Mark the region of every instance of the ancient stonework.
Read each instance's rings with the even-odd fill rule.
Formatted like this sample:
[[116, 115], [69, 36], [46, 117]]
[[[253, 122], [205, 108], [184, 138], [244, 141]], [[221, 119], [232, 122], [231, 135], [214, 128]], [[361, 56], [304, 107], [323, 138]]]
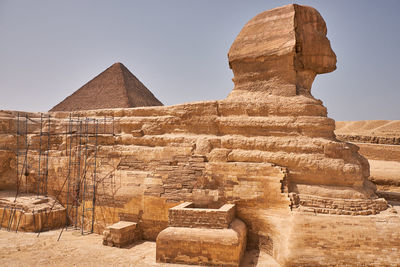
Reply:
[[0, 191], [0, 229], [11, 231], [40, 232], [63, 227], [66, 223], [66, 209], [52, 197], [44, 196], [39, 196], [32, 194], [20, 193], [17, 199], [15, 192], [5, 191]]
[[214, 208], [214, 209], [202, 207], [197, 207], [191, 202], [185, 202], [181, 204], [169, 209], [169, 226], [174, 227], [202, 228], [217, 229], [221, 229], [228, 228], [230, 224], [235, 216], [236, 209], [234, 204], [226, 204], [219, 208]]
[[163, 105], [146, 87], [142, 82], [138, 79], [121, 63], [115, 63], [79, 89], [51, 109], [50, 111], [67, 111], [86, 110], [110, 108], [125, 108], [149, 106], [158, 106]]
[[169, 209], [169, 227], [160, 232], [157, 237], [156, 258], [157, 262], [180, 263], [206, 265], [229, 266], [239, 266], [240, 263], [246, 249], [247, 233], [246, 225], [240, 219], [236, 218], [236, 210], [234, 204], [226, 204], [218, 208], [210, 208], [200, 207], [191, 202], [186, 202]]
[[107, 227], [106, 228], [103, 233], [103, 245], [111, 246], [122, 247], [126, 246], [136, 241], [141, 241], [141, 234], [140, 230], [137, 226], [137, 223], [133, 222], [125, 221], [120, 221], [116, 223]]
[[[327, 117], [327, 109], [311, 93], [311, 85], [317, 74], [333, 71], [336, 67], [336, 57], [330, 46], [325, 23], [320, 14], [314, 8], [292, 4], [264, 12], [251, 19], [239, 33], [228, 54], [229, 65], [233, 71], [235, 87], [226, 99], [169, 106], [109, 109], [69, 112], [50, 112], [50, 133], [48, 182], [49, 194], [59, 195], [62, 202], [66, 203], [67, 189], [62, 186], [68, 174], [69, 156], [78, 154], [82, 145], [72, 135], [79, 132], [79, 121], [71, 126], [71, 118], [89, 118], [100, 121], [98, 139], [94, 134], [96, 127], [89, 123], [89, 136], [86, 142], [90, 145], [88, 158], [92, 164], [96, 150], [97, 184], [95, 218], [95, 231], [99, 233], [107, 226], [127, 218], [136, 223], [146, 240], [155, 240], [160, 232], [169, 226], [169, 209], [184, 202], [193, 202], [195, 206], [218, 208], [226, 204], [236, 204], [236, 215], [247, 227], [247, 248], [257, 247], [273, 256], [283, 266], [355, 265], [395, 266], [400, 264], [400, 216], [389, 209], [386, 199], [377, 197], [375, 185], [369, 179], [369, 162], [358, 153], [358, 146], [338, 140], [334, 133], [335, 121]], [[0, 171], [2, 188], [16, 188], [16, 131], [17, 111], [2, 111], [0, 115], [1, 164]], [[40, 127], [37, 121], [41, 114], [29, 113], [27, 122], [29, 149], [27, 160], [30, 166], [37, 165]], [[32, 167], [21, 181], [21, 185], [34, 192], [40, 180]], [[191, 240], [191, 228], [187, 227], [187, 235], [182, 235], [182, 243]], [[201, 236], [201, 228], [197, 228], [195, 236]], [[113, 119], [102, 124], [104, 116]], [[219, 247], [215, 253], [221, 253], [225, 247]]]

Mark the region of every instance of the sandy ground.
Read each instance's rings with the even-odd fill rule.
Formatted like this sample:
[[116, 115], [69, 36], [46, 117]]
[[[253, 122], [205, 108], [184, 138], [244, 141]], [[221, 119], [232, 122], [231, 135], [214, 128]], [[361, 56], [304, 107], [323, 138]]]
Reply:
[[[60, 241], [57, 240], [61, 230], [55, 230], [41, 233], [38, 238], [36, 233], [14, 232], [9, 232], [2, 229], [0, 232], [0, 266], [83, 266], [87, 267], [92, 266], [152, 266], [175, 267], [194, 266], [192, 265], [160, 264], [155, 262], [156, 245], [155, 242], [146, 241], [124, 248], [109, 247], [102, 245], [102, 236], [95, 234], [86, 235], [82, 236], [79, 231], [68, 230], [62, 234]], [[258, 251], [254, 250], [252, 251], [247, 251], [241, 266], [258, 266], [262, 267], [273, 266], [279, 266], [269, 255]]]
[[395, 161], [373, 160], [368, 160], [370, 165], [371, 170], [371, 176], [376, 177], [374, 178], [385, 180], [392, 181], [392, 183], [400, 183], [400, 162]]
[[358, 134], [362, 135], [383, 136], [399, 136], [400, 130], [400, 120], [366, 120], [362, 121], [336, 121], [336, 127], [335, 134]]

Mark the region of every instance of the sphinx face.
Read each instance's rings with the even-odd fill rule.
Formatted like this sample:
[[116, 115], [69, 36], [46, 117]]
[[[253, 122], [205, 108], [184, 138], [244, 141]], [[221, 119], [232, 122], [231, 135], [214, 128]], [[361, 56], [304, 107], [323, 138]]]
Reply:
[[302, 70], [311, 70], [318, 74], [330, 72], [336, 70], [336, 56], [331, 47], [330, 42], [326, 36], [327, 30], [325, 22], [317, 10], [309, 7], [295, 6], [296, 10], [296, 68]]
[[311, 94], [311, 87], [316, 75], [336, 70], [336, 56], [331, 47], [327, 36], [327, 30], [325, 22], [319, 12], [311, 7], [291, 4], [286, 6], [263, 12], [252, 19], [245, 25], [230, 48], [228, 55], [230, 68], [233, 70], [235, 87], [229, 97], [242, 97], [243, 93], [261, 92], [265, 95], [280, 95], [284, 96], [307, 95]]

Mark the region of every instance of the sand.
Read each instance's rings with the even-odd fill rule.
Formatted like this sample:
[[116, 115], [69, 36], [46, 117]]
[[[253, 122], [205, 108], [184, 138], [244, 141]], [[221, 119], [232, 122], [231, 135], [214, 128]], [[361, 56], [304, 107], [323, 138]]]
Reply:
[[[155, 262], [156, 242], [146, 241], [132, 245], [126, 248], [121, 248], [102, 246], [102, 236], [95, 234], [91, 234], [82, 236], [80, 232], [72, 230], [64, 231], [59, 242], [57, 239], [61, 230], [55, 230], [41, 233], [38, 238], [36, 233], [14, 232], [8, 232], [4, 230], [0, 230], [0, 261], [2, 266], [110, 266], [144, 266], [187, 267], [192, 265], [160, 264]], [[255, 250], [247, 251], [241, 266], [279, 266], [269, 255]]]

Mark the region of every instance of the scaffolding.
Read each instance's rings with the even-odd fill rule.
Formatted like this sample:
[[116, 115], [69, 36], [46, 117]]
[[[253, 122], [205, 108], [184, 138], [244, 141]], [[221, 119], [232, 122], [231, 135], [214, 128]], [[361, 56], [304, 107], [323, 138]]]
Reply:
[[[69, 141], [68, 163], [66, 209], [67, 222], [65, 228], [68, 229], [68, 220], [72, 221], [74, 229], [79, 229], [78, 217], [80, 216], [81, 233], [84, 234], [86, 216], [89, 211], [92, 213], [89, 217], [90, 232], [93, 232], [94, 226], [94, 211], [96, 196], [96, 185], [97, 147], [98, 119], [82, 118], [73, 119], [70, 115], [68, 126], [68, 132], [66, 132], [66, 140]], [[91, 207], [86, 207], [86, 201], [91, 201]], [[95, 143], [91, 145], [90, 138], [93, 138]], [[96, 130], [90, 131], [90, 126]], [[72, 151], [73, 143], [75, 152]], [[67, 144], [66, 142], [66, 151], [68, 151]]]
[[[28, 152], [29, 148], [28, 139], [28, 117], [29, 116], [25, 115], [25, 121], [23, 124], [25, 129], [22, 131], [20, 125], [21, 119], [19, 112], [17, 115], [16, 136], [16, 152], [15, 150], [16, 156], [16, 192], [14, 200], [15, 203], [21, 189], [22, 176], [25, 175], [25, 183], [29, 174], [28, 167]], [[20, 145], [20, 138], [22, 138], [24, 143]], [[26, 191], [28, 191], [27, 184], [26, 186]], [[24, 161], [20, 164], [21, 159]], [[11, 220], [11, 215], [10, 218]]]
[[[48, 186], [48, 175], [49, 157], [51, 141], [51, 125], [50, 114], [47, 118], [47, 127], [48, 129], [46, 134], [43, 130], [43, 120], [44, 118], [42, 113], [40, 116], [39, 145], [38, 167], [37, 186], [37, 191], [36, 189], [37, 196], [42, 195], [47, 196], [48, 192], [47, 188]], [[45, 146], [44, 152], [42, 148], [43, 143], [42, 142], [43, 136], [47, 136], [47, 146]]]
[[[65, 134], [67, 142], [70, 141], [66, 145], [66, 151], [68, 156], [67, 193], [66, 207], [67, 211], [66, 215], [68, 221], [72, 222], [72, 227], [76, 230], [80, 229], [81, 234], [85, 234], [85, 227], [89, 233], [93, 233], [94, 229], [97, 188], [97, 184], [99, 183], [97, 170], [98, 164], [98, 139], [99, 135], [103, 136], [110, 135], [114, 136], [114, 118], [95, 119], [78, 117], [74, 118], [70, 115], [68, 126]], [[68, 223], [66, 223], [65, 230], [68, 230]], [[100, 132], [100, 127], [101, 125], [102, 131]]]
[[[17, 113], [16, 124], [16, 190], [14, 202], [16, 202], [18, 195], [23, 191], [22, 186], [24, 182], [26, 193], [36, 193], [37, 197], [49, 194], [49, 164], [52, 145], [57, 145], [57, 138], [65, 134], [65, 156], [68, 161], [68, 168], [62, 186], [58, 186], [57, 191], [50, 187], [55, 198], [62, 201], [66, 210], [66, 220], [65, 231], [71, 224], [74, 229], [80, 229], [81, 234], [93, 233], [94, 229], [97, 185], [105, 180], [99, 179], [98, 172], [99, 161], [98, 152], [99, 136], [114, 136], [114, 117], [91, 118], [69, 115], [68, 119], [60, 120], [65, 126], [57, 127], [55, 120], [52, 120], [50, 115], [40, 114], [40, 117], [30, 117], [26, 114]], [[12, 225], [16, 212], [15, 208], [3, 207], [4, 211], [9, 210], [9, 220], [6, 229]], [[45, 229], [48, 221], [48, 217], [54, 205], [46, 213], [45, 226], [38, 230], [38, 235]], [[31, 180], [27, 177], [34, 171], [35, 175]], [[57, 136], [52, 139], [53, 134]]]

